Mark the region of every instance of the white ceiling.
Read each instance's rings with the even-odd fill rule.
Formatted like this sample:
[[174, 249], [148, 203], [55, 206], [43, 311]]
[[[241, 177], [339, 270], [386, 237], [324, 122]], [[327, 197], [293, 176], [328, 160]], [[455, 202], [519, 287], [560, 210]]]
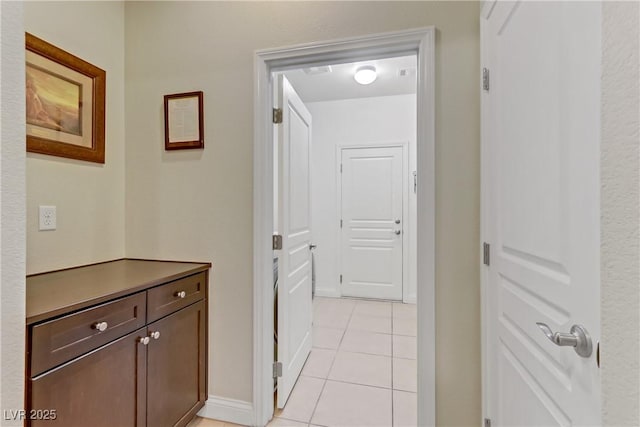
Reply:
[[[331, 65], [331, 72], [314, 73], [301, 69], [289, 70], [284, 73], [304, 102], [311, 102], [395, 95], [416, 93], [416, 73], [417, 59], [415, 55], [401, 57], [381, 59], [335, 65]], [[357, 68], [364, 65], [372, 65], [376, 67], [378, 76], [374, 82], [368, 85], [361, 85], [356, 82], [353, 77]], [[406, 76], [400, 76], [400, 70], [410, 70]]]

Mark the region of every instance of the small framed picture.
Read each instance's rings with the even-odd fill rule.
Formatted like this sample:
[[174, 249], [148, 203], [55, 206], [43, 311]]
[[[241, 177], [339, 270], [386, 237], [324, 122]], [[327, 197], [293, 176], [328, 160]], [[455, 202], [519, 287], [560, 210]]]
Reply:
[[105, 163], [105, 102], [106, 72], [99, 68], [27, 32], [25, 36], [26, 46], [26, 139], [27, 151], [43, 154], [99, 163]]
[[203, 102], [203, 91], [166, 95], [164, 97], [165, 133], [165, 150], [191, 149], [204, 149], [204, 143]]

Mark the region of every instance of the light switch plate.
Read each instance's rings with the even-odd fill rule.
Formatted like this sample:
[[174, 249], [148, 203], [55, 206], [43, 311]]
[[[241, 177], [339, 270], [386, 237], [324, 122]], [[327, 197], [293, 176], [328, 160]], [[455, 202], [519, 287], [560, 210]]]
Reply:
[[39, 230], [56, 230], [57, 223], [56, 206], [44, 206], [40, 205], [39, 208]]

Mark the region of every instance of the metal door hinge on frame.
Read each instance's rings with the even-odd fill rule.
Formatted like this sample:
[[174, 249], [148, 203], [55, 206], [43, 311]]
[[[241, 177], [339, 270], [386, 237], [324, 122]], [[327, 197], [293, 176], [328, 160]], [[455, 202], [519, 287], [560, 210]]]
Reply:
[[283, 121], [283, 110], [279, 108], [273, 108], [273, 111], [272, 120], [274, 124], [281, 124]]
[[490, 72], [488, 68], [483, 68], [482, 73], [482, 86], [483, 90], [488, 91], [489, 91], [490, 87]]
[[272, 249], [275, 250], [281, 250], [283, 245], [283, 243], [282, 236], [276, 234], [272, 236]]
[[283, 366], [281, 362], [274, 362], [273, 367], [273, 378], [275, 378], [282, 377], [283, 373]]
[[490, 244], [486, 242], [484, 242], [483, 245], [483, 264], [489, 266], [490, 264]]
[[491, 420], [489, 418], [485, 418], [484, 421], [484, 427], [491, 427]]
[[343, 280], [343, 276], [342, 273], [339, 277], [339, 281], [342, 285]]

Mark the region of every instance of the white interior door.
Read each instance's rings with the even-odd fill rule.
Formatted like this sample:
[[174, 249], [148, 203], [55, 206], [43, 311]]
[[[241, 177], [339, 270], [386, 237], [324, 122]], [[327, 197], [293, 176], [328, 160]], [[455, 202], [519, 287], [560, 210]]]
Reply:
[[341, 212], [342, 228], [341, 247], [342, 295], [369, 298], [402, 300], [403, 270], [403, 147], [380, 147], [378, 148], [356, 148], [342, 149], [341, 160]]
[[[490, 263], [487, 274], [485, 323], [488, 327], [485, 351], [487, 365], [485, 413], [494, 426], [576, 426], [600, 424], [600, 380], [596, 354], [600, 331], [600, 264], [599, 221], [600, 51], [601, 4], [597, 2], [498, 2], [484, 5], [482, 24], [483, 66], [490, 70], [490, 89], [483, 92], [483, 165], [486, 237], [491, 244]], [[571, 346], [558, 346], [546, 336], [536, 322], [546, 323], [553, 332], [569, 333], [573, 325], [583, 325], [591, 336], [593, 352], [587, 357], [579, 356]], [[555, 336], [568, 344], [575, 340], [572, 336]]]
[[282, 248], [279, 252], [278, 329], [278, 360], [282, 365], [282, 375], [278, 379], [278, 407], [283, 408], [310, 352], [312, 344], [312, 293], [310, 245], [311, 241], [310, 174], [311, 132], [311, 116], [295, 91], [283, 75], [279, 75], [277, 85], [278, 108], [283, 109], [283, 122], [277, 125], [279, 162], [278, 191], [278, 229], [283, 241]]

